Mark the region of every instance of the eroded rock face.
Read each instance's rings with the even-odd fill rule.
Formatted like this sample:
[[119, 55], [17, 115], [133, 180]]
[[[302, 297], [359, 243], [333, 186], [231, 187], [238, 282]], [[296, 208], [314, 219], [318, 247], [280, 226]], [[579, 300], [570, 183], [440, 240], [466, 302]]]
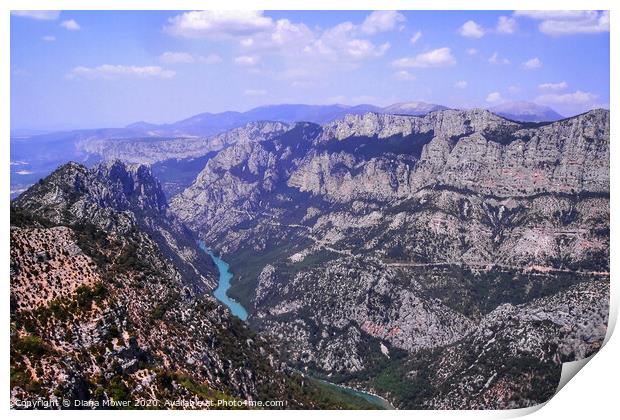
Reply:
[[68, 163], [28, 190], [15, 201], [15, 205], [34, 216], [42, 218], [56, 224], [68, 224], [92, 225], [97, 228], [123, 235], [139, 229], [149, 234], [158, 245], [159, 251], [175, 263], [183, 273], [187, 282], [198, 291], [206, 292], [216, 288], [215, 271], [210, 259], [197, 247], [195, 236], [169, 212], [165, 197], [158, 181], [153, 177], [149, 168], [143, 165], [133, 164], [125, 164], [119, 161], [103, 162], [91, 169], [75, 163]]
[[[267, 341], [251, 332], [228, 314], [213, 298], [194, 294], [184, 283], [180, 272], [157, 252], [157, 246], [147, 235], [138, 232], [122, 235], [97, 230], [97, 239], [87, 238], [81, 228], [55, 227], [22, 227], [12, 228], [11, 258], [12, 272], [11, 290], [12, 306], [11, 367], [15, 373], [11, 393], [13, 399], [57, 398], [89, 400], [101, 404], [111, 399], [136, 401], [141, 398], [161, 400], [162, 407], [168, 398], [205, 398], [210, 394], [225, 398], [261, 399], [266, 397], [265, 390], [278, 394], [289, 389], [287, 373], [276, 363], [269, 364], [269, 359], [277, 360], [276, 352]], [[38, 248], [50, 257], [44, 261], [32, 261]], [[290, 400], [291, 404], [303, 406], [305, 402]], [[87, 256], [80, 246], [88, 246]], [[54, 240], [41, 242], [51, 236]]]
[[[444, 345], [460, 338], [475, 325], [466, 317], [435, 300], [422, 296], [422, 287], [414, 281], [404, 285], [396, 268], [385, 268], [379, 261], [358, 257], [349, 257], [331, 261], [324, 267], [298, 273], [289, 281], [273, 278], [278, 274], [270, 265], [260, 274], [257, 298], [258, 309], [255, 315], [256, 323], [260, 329], [279, 332], [287, 342], [293, 343], [294, 350], [289, 354], [293, 362], [317, 367], [326, 371], [339, 371], [344, 366], [348, 371], [355, 372], [364, 369], [364, 360], [370, 352], [377, 352], [382, 347], [377, 343], [387, 343], [391, 346], [409, 351]], [[308, 323], [314, 336], [319, 338], [315, 343], [312, 338], [297, 342], [298, 330], [286, 328], [290, 319], [301, 319]], [[367, 346], [361, 343], [374, 343]]]
[[520, 305], [503, 304], [482, 319], [478, 326], [461, 341], [431, 352], [415, 353], [402, 363], [402, 380], [408, 381], [414, 390], [418, 384], [429, 379], [422, 397], [406, 392], [397, 396], [398, 389], [383, 390], [396, 396], [396, 405], [402, 408], [460, 409], [501, 409], [520, 408], [537, 404], [552, 397], [556, 390], [559, 381], [562, 363], [590, 356], [600, 349], [605, 336], [609, 309], [609, 288], [607, 282], [593, 281], [571, 287], [555, 295]]
[[11, 229], [11, 287], [13, 299], [12, 304], [16, 311], [31, 311], [48, 306], [54, 299], [63, 299], [72, 295], [80, 287], [92, 287], [102, 280], [94, 261], [80, 249], [77, 244], [72, 230], [68, 227], [60, 226], [47, 229], [43, 228], [35, 228], [25, 229], [16, 227]]
[[[172, 201], [171, 209], [236, 268], [231, 293], [249, 309], [251, 326], [278, 334], [285, 341], [289, 357], [301, 367], [355, 381], [356, 374], [377, 368], [379, 361], [448, 348], [466, 340], [474, 344], [479, 326], [500, 305], [526, 305], [536, 299], [563, 299], [564, 290], [594, 281], [608, 288], [609, 252], [609, 112], [601, 109], [550, 124], [519, 124], [482, 110], [444, 110], [421, 117], [376, 114], [352, 115], [325, 125], [300, 124], [280, 138], [254, 143], [238, 143], [214, 157], [190, 187]], [[536, 333], [541, 347], [556, 340], [565, 327], [553, 322]], [[506, 406], [527, 405], [542, 400], [515, 393], [504, 402]], [[530, 375], [504, 377], [505, 387], [520, 381], [531, 391]], [[528, 332], [515, 323], [505, 333], [528, 341]], [[596, 318], [595, 341], [604, 336], [605, 320]], [[495, 319], [516, 317], [515, 313], [498, 311]], [[550, 378], [557, 373], [558, 364], [547, 366]], [[586, 347], [584, 336], [570, 345]], [[573, 356], [579, 358], [588, 352], [577, 349]], [[575, 312], [569, 318], [573, 321], [583, 314]], [[470, 405], [482, 407], [490, 399]]]
[[249, 140], [241, 141], [234, 146], [224, 150], [209, 162], [190, 187], [171, 201], [175, 214], [192, 228], [198, 230], [201, 225], [218, 226], [218, 231], [226, 230], [238, 217], [250, 217], [260, 207], [262, 198], [266, 194], [278, 194], [280, 185], [289, 178], [297, 160], [305, 154], [321, 128], [317, 125], [306, 123], [300, 123], [284, 134], [267, 141], [259, 142]]
[[[537, 128], [524, 129], [518, 124], [505, 120], [486, 111], [445, 111], [420, 118], [371, 114], [352, 116], [326, 126], [318, 142], [318, 150], [306, 158], [290, 178], [289, 185], [304, 191], [325, 195], [331, 200], [345, 202], [359, 198], [382, 200], [407, 197], [421, 188], [437, 184], [468, 189], [479, 193], [500, 196], [526, 196], [541, 192], [575, 193], [581, 191], [604, 192], [609, 190], [609, 115], [607, 111], [597, 110], [567, 120]], [[374, 137], [378, 143], [394, 136], [409, 137], [409, 142], [416, 142], [416, 137], [425, 136], [430, 140], [423, 145], [420, 154], [379, 153], [369, 158], [360, 157], [356, 153], [321, 151], [321, 144], [330, 143], [332, 149], [338, 146], [333, 140], [355, 143], [355, 137]]]
[[343, 119], [334, 121], [325, 125], [323, 133], [318, 142], [328, 141], [332, 139], [342, 140], [352, 137], [376, 137], [381, 140], [398, 135], [405, 136], [430, 133], [434, 136], [456, 137], [471, 134], [475, 132], [492, 134], [501, 133], [508, 133], [519, 128], [519, 124], [504, 119], [485, 110], [477, 109], [471, 111], [449, 110], [434, 112], [421, 117], [415, 117], [403, 115], [392, 115], [369, 113], [362, 115], [348, 115]]

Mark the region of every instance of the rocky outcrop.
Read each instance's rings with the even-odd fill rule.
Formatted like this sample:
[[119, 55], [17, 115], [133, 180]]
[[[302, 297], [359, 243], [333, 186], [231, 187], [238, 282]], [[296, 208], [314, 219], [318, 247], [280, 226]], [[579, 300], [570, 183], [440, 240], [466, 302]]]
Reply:
[[268, 141], [260, 142], [248, 140], [242, 141], [218, 154], [216, 158], [210, 160], [191, 186], [171, 201], [173, 212], [193, 229], [199, 230], [202, 225], [218, 226], [218, 232], [225, 231], [241, 215], [253, 214], [259, 207], [264, 194], [276, 194], [290, 176], [296, 161], [304, 155], [321, 128], [317, 125], [306, 123], [300, 123], [287, 132]]
[[[609, 112], [602, 110], [596, 110], [570, 119], [536, 128], [525, 129], [518, 124], [505, 120], [486, 111], [446, 111], [430, 114], [422, 118], [371, 114], [349, 117], [326, 126], [318, 142], [331, 144], [331, 149], [338, 147], [338, 142], [362, 143], [357, 137], [367, 137], [388, 143], [373, 156], [367, 157], [343, 149], [338, 153], [319, 149], [306, 157], [289, 181], [289, 185], [314, 194], [322, 194], [333, 200], [346, 202], [358, 198], [380, 199], [405, 197], [424, 187], [442, 185], [468, 189], [478, 193], [505, 197], [526, 196], [541, 192], [575, 193], [580, 192], [607, 192], [609, 188]], [[421, 148], [421, 153], [402, 155], [396, 150], [390, 154], [389, 140], [395, 136], [405, 137], [407, 142], [414, 143], [425, 136], [429, 139]]]
[[77, 163], [69, 163], [63, 166], [24, 193], [14, 202], [16, 206], [34, 216], [42, 218], [56, 224], [89, 224], [101, 229], [123, 235], [139, 229], [149, 234], [159, 247], [159, 251], [175, 264], [183, 272], [185, 280], [198, 291], [206, 292], [215, 288], [216, 284], [215, 270], [211, 261], [197, 246], [195, 236], [169, 212], [167, 203], [158, 181], [153, 177], [149, 168], [142, 165], [127, 165], [119, 161], [101, 163], [90, 170]]
[[[288, 133], [289, 137], [299, 136], [297, 150], [282, 146], [284, 138], [258, 143], [245, 142], [225, 150], [209, 162], [192, 186], [172, 201], [172, 210], [186, 223], [224, 251], [235, 249], [244, 242], [255, 241], [254, 250], [260, 250], [259, 239], [287, 226], [304, 225], [300, 228], [286, 229], [294, 237], [323, 237], [332, 247], [351, 248], [346, 242], [366, 242], [365, 250], [373, 250], [383, 257], [398, 250], [406, 250], [400, 257], [410, 262], [461, 262], [469, 264], [536, 264], [562, 266], [561, 260], [581, 261], [604, 272], [607, 264], [595, 262], [604, 257], [608, 245], [609, 139], [609, 112], [596, 110], [564, 121], [532, 128], [502, 119], [486, 111], [455, 111], [449, 110], [418, 117], [371, 114], [351, 116], [321, 128], [316, 126], [299, 137], [301, 126]], [[356, 228], [368, 225], [358, 219], [375, 210], [380, 211], [372, 226], [374, 232]], [[304, 219], [300, 213], [310, 208], [310, 201], [315, 202], [315, 219]], [[419, 155], [404, 147], [421, 139], [427, 142], [419, 146]], [[404, 243], [396, 234], [406, 233], [410, 239]], [[254, 229], [230, 229], [245, 223]], [[361, 211], [345, 210], [357, 202]], [[391, 139], [402, 135], [396, 148]]]
[[414, 353], [399, 365], [392, 383], [387, 386], [372, 380], [370, 386], [378, 391], [392, 396], [398, 408], [453, 409], [500, 409], [521, 408], [545, 402], [554, 395], [559, 381], [562, 363], [590, 356], [601, 348], [605, 335], [609, 310], [609, 290], [607, 282], [588, 282], [570, 288], [551, 297], [538, 299], [526, 304], [518, 305], [503, 304], [482, 319], [478, 326], [458, 342], [430, 352]]
[[470, 111], [454, 110], [449, 110], [434, 112], [424, 116], [414, 116], [368, 113], [361, 115], [348, 115], [344, 118], [326, 124], [322, 134], [318, 140], [324, 142], [333, 139], [342, 140], [354, 137], [375, 137], [380, 140], [397, 136], [405, 137], [410, 135], [429, 134], [441, 137], [458, 137], [475, 133], [494, 135], [498, 138], [497, 134], [508, 134], [520, 128], [519, 124], [505, 119], [485, 110], [475, 109]]
[[[272, 266], [267, 266], [260, 275], [257, 296], [258, 309], [255, 315], [255, 323], [262, 330], [277, 331], [293, 349], [289, 354], [292, 362], [299, 363], [326, 371], [339, 371], [343, 369], [354, 372], [364, 369], [364, 361], [372, 351], [379, 352], [381, 343], [411, 352], [423, 348], [431, 348], [451, 343], [459, 339], [474, 326], [471, 320], [443, 305], [435, 299], [425, 297], [421, 287], [414, 279], [407, 285], [399, 284], [397, 268], [386, 267], [379, 261], [361, 257], [335, 259], [321, 267], [300, 271], [291, 279], [284, 279]], [[298, 320], [299, 328], [291, 329], [286, 326], [291, 319]], [[302, 330], [313, 331], [300, 342], [297, 336]], [[367, 341], [375, 344], [371, 346], [359, 345]]]

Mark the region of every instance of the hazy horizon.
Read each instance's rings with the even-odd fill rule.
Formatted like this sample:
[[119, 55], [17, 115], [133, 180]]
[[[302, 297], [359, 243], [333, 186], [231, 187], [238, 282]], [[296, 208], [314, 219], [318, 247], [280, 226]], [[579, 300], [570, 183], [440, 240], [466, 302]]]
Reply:
[[[141, 121], [133, 121], [127, 124], [121, 125], [99, 124], [95, 123], [89, 126], [85, 126], [61, 124], [54, 126], [36, 128], [26, 127], [11, 127], [11, 133], [18, 132], [15, 136], [24, 135], [22, 132], [29, 132], [26, 135], [35, 135], [30, 133], [31, 132], [38, 134], [65, 131], [115, 128], [123, 128], [136, 123], [144, 123], [160, 125], [166, 124], [170, 124], [202, 114], [211, 112], [206, 111], [195, 114], [189, 115], [178, 120], [156, 122], [140, 120]], [[242, 113], [259, 108], [274, 106], [294, 106], [299, 105], [306, 106], [342, 106], [353, 107], [363, 105], [375, 105], [370, 103], [362, 104], [341, 104], [337, 103], [323, 104], [279, 103], [266, 103], [248, 109], [240, 110], [228, 110], [220, 112], [235, 112]], [[501, 105], [519, 101], [507, 101], [496, 105], [488, 106], [458, 107], [453, 107], [443, 104], [436, 104], [445, 106], [450, 109], [459, 109], [463, 110], [480, 109], [490, 109], [497, 105]], [[609, 110], [610, 106], [596, 106], [568, 115], [561, 114], [563, 118], [568, 118], [600, 108]], [[405, 102], [423, 102], [413, 100]], [[556, 111], [551, 106], [550, 109]], [[217, 114], [216, 111], [211, 114]], [[533, 102], [527, 102], [534, 104]]]

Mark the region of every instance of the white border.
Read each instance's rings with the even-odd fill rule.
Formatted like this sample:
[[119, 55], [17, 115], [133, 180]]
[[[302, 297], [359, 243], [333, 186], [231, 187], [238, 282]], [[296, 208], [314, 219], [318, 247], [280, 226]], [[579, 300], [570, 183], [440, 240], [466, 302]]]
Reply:
[[[613, 108], [619, 95], [617, 80], [620, 69], [618, 65], [618, 33], [613, 30], [616, 11], [620, 9], [620, 2], [595, 0], [584, 1], [568, 0], [557, 2], [546, 0], [506, 0], [501, 2], [485, 0], [435, 0], [431, 1], [367, 0], [266, 0], [249, 5], [247, 0], [216, 0], [206, 1], [190, 0], [168, 1], [123, 0], [81, 0], [4, 0], [2, 4], [0, 44], [4, 59], [0, 61], [2, 111], [0, 115], [0, 124], [2, 136], [2, 160], [0, 164], [6, 171], [1, 183], [0, 197], [9, 198], [9, 148], [10, 128], [9, 124], [10, 96], [10, 52], [9, 10], [48, 10], [53, 9], [76, 10], [134, 10], [145, 9], [168, 10], [233, 9], [297, 10], [407, 10], [582, 10], [586, 9], [611, 10], [612, 21], [611, 42], [611, 77], [610, 108]], [[618, 398], [616, 388], [618, 383], [620, 344], [617, 337], [612, 337], [604, 348], [548, 404], [533, 414], [532, 418], [609, 418], [618, 413]], [[432, 412], [393, 411], [376, 413], [352, 411], [334, 414], [342, 418], [358, 418], [362, 416], [433, 418], [501, 418], [519, 416], [531, 411], [527, 409], [501, 412], [486, 411]], [[15, 418], [48, 417], [77, 418], [83, 416], [82, 412], [21, 412], [9, 410], [9, 324], [6, 319], [0, 325], [0, 337], [4, 337], [3, 356], [0, 372], [5, 398], [2, 403], [10, 416]], [[5, 263], [2, 267], [4, 289], [0, 297], [5, 317], [8, 317], [9, 297], [9, 209], [6, 203], [0, 210], [4, 220], [0, 233], [2, 253]], [[611, 179], [619, 179], [618, 151], [613, 142], [618, 138], [619, 121], [616, 113], [611, 112]], [[618, 212], [616, 183], [611, 182], [611, 250], [615, 250], [619, 235], [615, 223]], [[252, 412], [252, 418], [287, 418], [293, 415], [302, 418], [312, 418], [315, 412], [278, 412]], [[612, 275], [612, 309], [610, 320], [615, 324], [618, 312], [618, 292], [617, 282]], [[218, 417], [229, 418], [243, 417], [243, 412], [217, 412]], [[159, 411], [147, 413], [151, 418], [168, 418], [172, 413]], [[192, 417], [217, 414], [202, 412], [174, 413], [186, 417]], [[110, 412], [94, 412], [87, 415], [99, 418], [109, 418]], [[615, 274], [618, 259], [611, 258], [611, 272]], [[116, 412], [112, 415], [122, 417], [135, 415], [134, 413]], [[317, 415], [331, 415], [335, 412], [320, 411]], [[608, 340], [613, 329], [610, 321]]]

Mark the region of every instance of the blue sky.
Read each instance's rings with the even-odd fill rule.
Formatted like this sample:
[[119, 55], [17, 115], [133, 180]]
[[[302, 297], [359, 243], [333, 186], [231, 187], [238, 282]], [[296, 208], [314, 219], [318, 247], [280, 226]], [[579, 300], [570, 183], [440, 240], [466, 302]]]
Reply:
[[605, 12], [488, 12], [484, 11], [320, 12], [250, 12], [65, 11], [61, 12], [13, 12], [11, 18], [11, 128], [55, 129], [121, 126], [140, 120], [157, 123], [170, 122], [203, 112], [242, 111], [264, 104], [287, 103], [327, 104], [331, 103], [388, 105], [395, 102], [421, 100], [453, 107], [489, 107], [506, 101], [523, 100], [549, 105], [566, 117], [595, 107], [609, 107], [609, 14]]

